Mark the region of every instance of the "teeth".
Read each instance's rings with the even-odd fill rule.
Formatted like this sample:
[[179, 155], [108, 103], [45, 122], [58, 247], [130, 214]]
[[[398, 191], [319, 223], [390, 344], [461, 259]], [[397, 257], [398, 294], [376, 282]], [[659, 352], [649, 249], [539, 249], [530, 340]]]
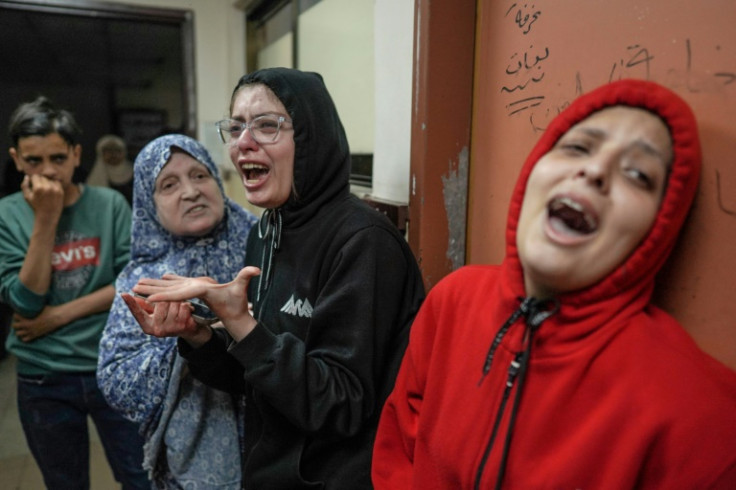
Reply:
[[241, 165], [241, 170], [247, 182], [253, 184], [257, 183], [269, 173], [269, 168], [265, 165], [260, 164], [256, 163], [245, 163]]
[[567, 197], [563, 197], [557, 200], [556, 201], [555, 206], [558, 210], [563, 206], [569, 207], [579, 212], [583, 213], [583, 208], [581, 204]]
[[[582, 218], [588, 231], [596, 230], [598, 225], [594, 216], [586, 212], [582, 204], [568, 197], [559, 197], [552, 201], [549, 206], [550, 212], [559, 216], [564, 216], [557, 214], [567, 208], [579, 214], [577, 219]], [[573, 227], [577, 228], [574, 224]]]
[[257, 170], [266, 169], [267, 167], [263, 165], [251, 163], [248, 163], [241, 165], [241, 169], [245, 171], [252, 170]]

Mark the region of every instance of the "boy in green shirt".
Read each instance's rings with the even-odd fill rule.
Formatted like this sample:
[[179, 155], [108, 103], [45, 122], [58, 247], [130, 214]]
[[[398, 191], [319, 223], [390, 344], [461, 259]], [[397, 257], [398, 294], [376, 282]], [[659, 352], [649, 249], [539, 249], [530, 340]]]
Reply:
[[95, 376], [99, 340], [114, 296], [114, 280], [128, 261], [131, 217], [129, 205], [120, 194], [110, 189], [83, 186], [73, 182], [73, 174], [80, 161], [79, 129], [70, 113], [57, 109], [43, 96], [33, 102], [21, 104], [11, 116], [9, 133], [12, 145], [9, 151], [17, 169], [24, 175], [21, 190], [0, 200], [0, 300], [15, 310], [6, 347], [17, 359], [19, 415], [28, 444], [49, 489], [89, 488], [89, 451], [87, 415], [92, 417], [116, 479], [126, 488], [148, 488], [149, 484], [142, 468], [142, 440], [134, 426], [108, 406], [97, 386]]

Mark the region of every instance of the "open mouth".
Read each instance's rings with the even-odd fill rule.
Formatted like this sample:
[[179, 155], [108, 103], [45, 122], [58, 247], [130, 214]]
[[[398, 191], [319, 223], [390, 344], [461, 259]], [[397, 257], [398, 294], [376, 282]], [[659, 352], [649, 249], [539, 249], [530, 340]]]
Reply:
[[580, 203], [568, 197], [559, 197], [552, 200], [548, 205], [548, 216], [553, 227], [559, 232], [576, 234], [581, 235], [587, 235], [596, 231], [598, 227], [598, 223], [596, 215], [589, 211]]
[[268, 167], [262, 165], [249, 163], [241, 166], [241, 169], [245, 178], [246, 182], [250, 184], [255, 184], [259, 182], [265, 178], [270, 171]]

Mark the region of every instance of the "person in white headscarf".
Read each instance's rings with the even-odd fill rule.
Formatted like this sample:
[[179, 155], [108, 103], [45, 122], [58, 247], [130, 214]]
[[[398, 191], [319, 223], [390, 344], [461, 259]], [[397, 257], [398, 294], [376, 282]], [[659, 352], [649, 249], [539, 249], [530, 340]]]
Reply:
[[87, 185], [107, 187], [117, 190], [124, 195], [128, 203], [132, 203], [133, 177], [133, 164], [127, 159], [127, 148], [124, 140], [116, 135], [108, 134], [100, 138], [96, 145], [96, 160], [86, 181]]

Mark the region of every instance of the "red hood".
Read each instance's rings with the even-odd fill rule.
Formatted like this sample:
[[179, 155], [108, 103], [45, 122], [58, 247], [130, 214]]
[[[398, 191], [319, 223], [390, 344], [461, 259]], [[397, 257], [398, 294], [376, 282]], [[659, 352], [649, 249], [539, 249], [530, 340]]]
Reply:
[[511, 200], [506, 233], [506, 260], [516, 268], [518, 275], [515, 285], [521, 289], [517, 292], [523, 296], [521, 272], [516, 245], [516, 230], [528, 177], [536, 162], [553, 147], [559, 138], [573, 126], [595, 112], [611, 106], [624, 105], [646, 109], [662, 118], [669, 128], [673, 142], [673, 160], [666, 192], [652, 228], [643, 242], [623, 264], [596, 285], [578, 292], [566, 295], [565, 300], [573, 302], [583, 301], [587, 302], [611, 296], [633, 288], [640, 292], [650, 290], [655, 276], [671, 252], [697, 189], [701, 163], [700, 145], [695, 117], [687, 104], [675, 93], [655, 83], [638, 80], [622, 80], [601, 87], [578, 98], [552, 122], [535, 146], [526, 160], [518, 178]]
[[[526, 160], [512, 194], [506, 232], [506, 257], [503, 264], [504, 284], [504, 297], [511, 301], [514, 297], [525, 296], [521, 266], [516, 245], [516, 231], [528, 177], [536, 162], [553, 147], [559, 138], [571, 127], [595, 112], [611, 106], [624, 105], [646, 109], [662, 118], [669, 128], [673, 144], [673, 160], [666, 192], [652, 228], [644, 240], [622, 264], [602, 280], [587, 288], [560, 296], [561, 310], [554, 323], [562, 322], [567, 324], [567, 335], [578, 337], [590, 332], [590, 328], [611, 320], [614, 315], [642, 310], [649, 303], [656, 275], [671, 252], [697, 189], [701, 163], [700, 145], [695, 117], [687, 104], [675, 93], [655, 83], [638, 80], [623, 80], [606, 85], [581, 96], [553, 120]], [[575, 332], [570, 326], [582, 320], [586, 324], [584, 331]]]

